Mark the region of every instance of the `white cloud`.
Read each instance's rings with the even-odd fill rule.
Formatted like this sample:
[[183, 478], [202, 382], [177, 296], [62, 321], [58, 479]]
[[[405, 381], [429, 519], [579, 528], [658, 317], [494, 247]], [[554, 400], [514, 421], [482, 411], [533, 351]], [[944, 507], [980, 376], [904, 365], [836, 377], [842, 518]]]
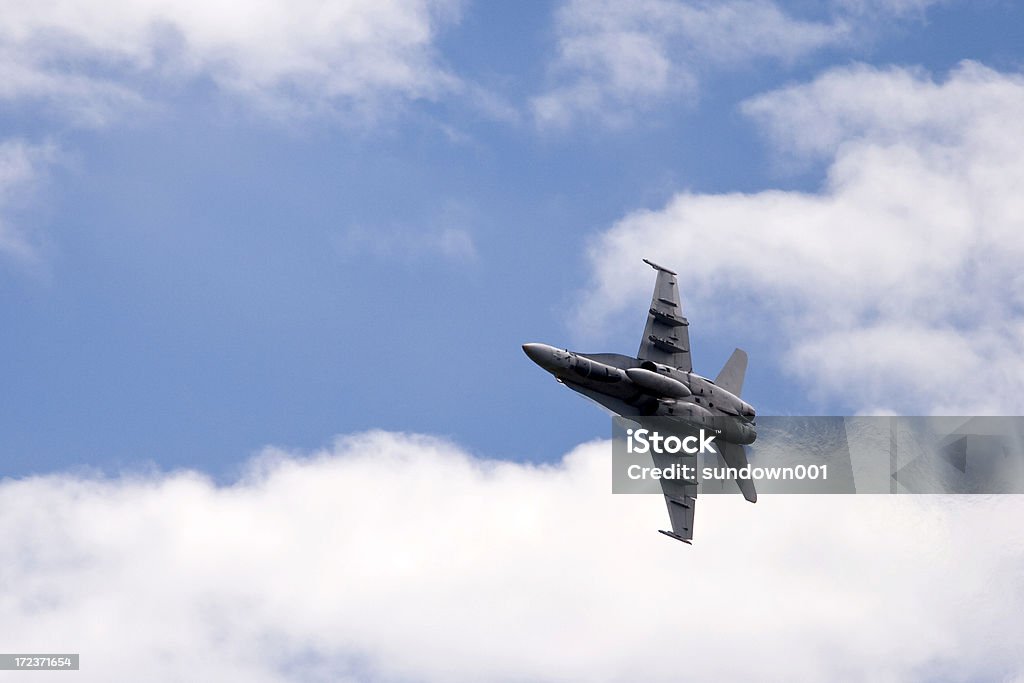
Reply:
[[850, 14], [864, 16], [878, 15], [899, 17], [906, 16], [923, 17], [926, 10], [935, 5], [950, 4], [952, 0], [834, 0], [833, 4]]
[[746, 103], [745, 110], [767, 130], [785, 154], [827, 159], [828, 177], [819, 193], [768, 191], [750, 194], [679, 194], [661, 211], [641, 211], [627, 216], [600, 237], [590, 252], [597, 286], [584, 305], [582, 320], [599, 319], [610, 301], [613, 311], [649, 296], [649, 272], [637, 266], [642, 255], [679, 268], [689, 304], [726, 320], [743, 317], [743, 327], [773, 338], [783, 363], [810, 388], [859, 410], [894, 410], [905, 413], [1020, 413], [1024, 408], [1024, 189], [1024, 78], [966, 62], [940, 83], [917, 71], [859, 66], [829, 71], [812, 82], [763, 95]]
[[1022, 510], [1018, 498], [766, 496], [754, 507], [732, 496], [702, 498], [696, 544], [690, 548], [654, 533], [666, 521], [661, 497], [609, 495], [610, 444], [585, 444], [551, 466], [480, 460], [441, 440], [375, 431], [339, 439], [332, 449], [306, 457], [269, 450], [240, 482], [220, 488], [194, 472], [108, 480], [56, 474], [0, 483], [0, 577], [8, 588], [0, 599], [0, 622], [10, 625], [3, 646], [9, 651], [78, 651], [83, 657], [79, 680], [141, 679], [150, 680], [534, 680], [589, 681], [678, 680], [683, 672], [702, 680], [835, 680], [913, 680], [941, 671], [946, 678], [993, 679], [1024, 667], [1017, 645], [1024, 634], [1016, 609], [1024, 595], [1018, 569], [1024, 553], [1015, 524]]
[[855, 49], [870, 43], [897, 21], [922, 21], [928, 9], [947, 0], [834, 0], [819, 7], [828, 17], [817, 20], [800, 18], [787, 12], [775, 0], [648, 0], [626, 3], [603, 0], [566, 0], [556, 15], [557, 56], [550, 68], [555, 85], [530, 101], [536, 123], [542, 127], [563, 127], [582, 117], [613, 126], [631, 123], [636, 115], [672, 97], [698, 97], [701, 81], [711, 74], [766, 60], [785, 65], [825, 48]]
[[34, 261], [37, 256], [37, 250], [30, 235], [11, 218], [11, 214], [24, 207], [43, 176], [46, 167], [55, 159], [56, 151], [52, 145], [36, 145], [20, 139], [11, 139], [0, 142], [0, 254], [15, 258], [23, 263]]
[[458, 18], [458, 0], [412, 0], [401, 2], [314, 0], [239, 3], [228, 0], [185, 1], [141, 0], [120, 4], [115, 11], [99, 0], [70, 3], [52, 0], [5, 6], [0, 43], [0, 98], [15, 101], [43, 101], [64, 113], [71, 112], [79, 123], [102, 123], [154, 87], [171, 87], [197, 79], [208, 79], [220, 89], [247, 98], [273, 111], [290, 113], [315, 111], [374, 112], [389, 98], [430, 98], [459, 86], [458, 80], [443, 67], [433, 49], [438, 29]]
[[775, 3], [767, 0], [730, 0], [723, 2], [660, 0], [626, 3], [603, 0], [570, 0], [557, 13], [558, 57], [552, 69], [562, 83], [532, 100], [534, 114], [540, 126], [564, 126], [579, 115], [595, 117], [603, 123], [615, 124], [630, 120], [632, 113], [672, 95], [693, 95], [705, 70], [765, 58], [788, 62], [810, 52], [846, 40], [848, 28], [842, 19], [827, 23], [801, 20], [785, 14]]

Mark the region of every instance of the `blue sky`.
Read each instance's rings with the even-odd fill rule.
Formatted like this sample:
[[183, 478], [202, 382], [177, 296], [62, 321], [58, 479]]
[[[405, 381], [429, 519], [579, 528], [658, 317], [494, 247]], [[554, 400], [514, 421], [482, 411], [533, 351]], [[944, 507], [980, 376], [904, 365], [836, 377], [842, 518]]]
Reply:
[[[1007, 3], [942, 4], [897, 15], [860, 16], [857, 40], [786, 58], [724, 64], [697, 54], [693, 91], [659, 93], [619, 122], [602, 122], [590, 112], [563, 126], [544, 126], [531, 118], [530, 100], [566, 80], [558, 63], [558, 6], [538, 3], [511, 8], [479, 3], [462, 6], [457, 19], [438, 26], [432, 61], [479, 93], [416, 97], [383, 92], [386, 111], [364, 112], [343, 97], [328, 103], [333, 110], [282, 118], [197, 74], [163, 80], [158, 72], [100, 74], [137, 92], [145, 104], [109, 113], [101, 124], [85, 125], [50, 101], [11, 95], [0, 123], [0, 137], [50, 147], [29, 188], [19, 188], [3, 219], [32, 245], [31, 259], [5, 253], [1, 266], [6, 397], [0, 439], [7, 474], [16, 475], [86, 464], [115, 470], [146, 460], [163, 467], [190, 466], [221, 474], [265, 444], [316, 447], [336, 434], [376, 427], [447, 435], [483, 455], [548, 460], [582, 439], [606, 435], [605, 416], [563, 394], [523, 357], [518, 344], [531, 339], [632, 353], [642, 324], [642, 307], [587, 339], [574, 332], [572, 314], [590, 275], [586, 252], [598, 233], [632, 211], [661, 208], [675, 192], [730, 193], [774, 188], [813, 191], [822, 185], [823, 164], [788, 165], [779, 159], [739, 104], [754, 96], [848, 63], [919, 65], [940, 78], [964, 58], [1009, 71], [1019, 66], [1020, 9]], [[793, 414], [857, 410], [840, 396], [810, 397], [755, 339], [734, 339], [709, 325], [706, 317], [693, 319], [697, 367], [712, 376], [735, 344], [746, 344], [753, 358], [748, 394], [756, 404]], [[825, 22], [844, 16], [842, 7], [824, 11], [796, 3], [787, 16]], [[501, 104], [497, 113], [473, 101], [484, 97]], [[642, 263], [628, 263], [646, 278]]]
[[1015, 3], [904, 0], [483, 3], [454, 0], [195, 2], [81, 0], [2, 5], [0, 27], [0, 417], [0, 568], [15, 592], [0, 604], [0, 623], [20, 625], [1, 646], [12, 652], [81, 651], [86, 681], [124, 670], [151, 680], [195, 679], [195, 653], [209, 652], [208, 680], [676, 680], [681, 659], [698, 679], [749, 680], [751, 662], [770, 680], [1010, 680], [1021, 677], [1019, 498], [764, 496], [754, 508], [724, 495], [702, 500], [695, 547], [666, 542], [661, 500], [608, 493], [608, 416], [559, 386], [520, 351], [522, 342], [541, 341], [587, 351], [636, 352], [654, 277], [643, 256], [678, 270], [697, 371], [713, 377], [736, 345], [751, 354], [744, 397], [763, 414], [1021, 414], [1024, 409], [1024, 8]]

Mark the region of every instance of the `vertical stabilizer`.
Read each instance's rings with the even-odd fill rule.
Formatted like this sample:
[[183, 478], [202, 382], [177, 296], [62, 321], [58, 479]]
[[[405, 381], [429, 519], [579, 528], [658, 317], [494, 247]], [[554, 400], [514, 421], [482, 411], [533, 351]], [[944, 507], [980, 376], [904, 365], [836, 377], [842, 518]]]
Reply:
[[720, 372], [715, 380], [715, 384], [736, 396], [740, 398], [748, 361], [747, 353], [741, 349], [736, 348]]

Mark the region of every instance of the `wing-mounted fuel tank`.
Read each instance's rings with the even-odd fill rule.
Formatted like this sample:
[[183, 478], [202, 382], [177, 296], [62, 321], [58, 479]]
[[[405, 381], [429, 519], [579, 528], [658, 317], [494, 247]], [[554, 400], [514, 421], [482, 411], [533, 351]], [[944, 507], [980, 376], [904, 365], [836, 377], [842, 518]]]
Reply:
[[626, 371], [628, 376], [639, 388], [652, 395], [673, 398], [687, 398], [692, 394], [689, 374], [666, 365], [647, 360], [643, 362], [639, 368], [633, 368]]
[[640, 368], [667, 376], [682, 381], [687, 381], [688, 373], [677, 369], [670, 366], [648, 360], [641, 362]]
[[691, 392], [687, 384], [667, 374], [661, 374], [653, 370], [642, 368], [630, 368], [624, 371], [628, 378], [643, 391], [654, 396], [670, 398], [685, 398], [691, 396]]

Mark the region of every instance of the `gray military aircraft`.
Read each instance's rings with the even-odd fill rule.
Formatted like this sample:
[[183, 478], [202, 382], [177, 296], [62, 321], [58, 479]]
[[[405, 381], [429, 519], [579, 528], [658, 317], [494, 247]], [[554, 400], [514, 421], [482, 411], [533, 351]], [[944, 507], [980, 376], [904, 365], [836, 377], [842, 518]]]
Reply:
[[[748, 360], [745, 352], [737, 347], [714, 381], [693, 373], [687, 319], [682, 315], [676, 273], [645, 259], [658, 274], [645, 329], [636, 358], [614, 353], [585, 354], [538, 343], [523, 344], [523, 349], [530, 359], [555, 376], [557, 381], [623, 417], [657, 417], [674, 418], [687, 427], [710, 427], [716, 431], [718, 451], [727, 466], [741, 469], [748, 464], [744, 445], [755, 441], [754, 408], [740, 398]], [[672, 530], [660, 532], [688, 544], [692, 539], [697, 483], [693, 481], [680, 482], [661, 479]], [[736, 479], [739, 489], [748, 501], [756, 503], [756, 490], [751, 479]]]

